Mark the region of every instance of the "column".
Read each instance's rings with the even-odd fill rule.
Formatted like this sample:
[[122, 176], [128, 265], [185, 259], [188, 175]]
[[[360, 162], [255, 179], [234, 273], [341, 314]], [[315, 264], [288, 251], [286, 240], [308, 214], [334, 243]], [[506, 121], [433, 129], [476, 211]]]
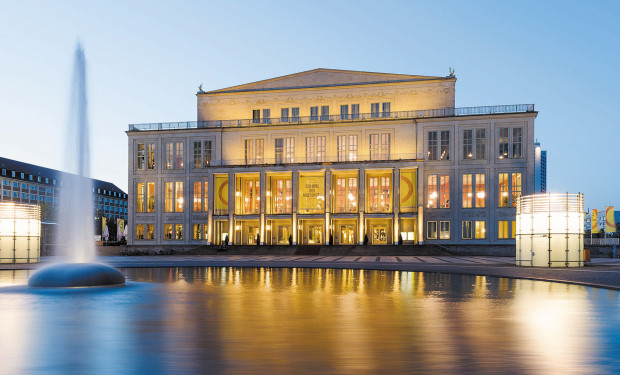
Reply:
[[293, 245], [297, 245], [297, 214], [298, 192], [298, 173], [297, 169], [293, 169], [291, 178], [292, 184], [292, 230], [293, 242], [292, 240]]
[[393, 208], [394, 208], [393, 239], [394, 244], [397, 245], [399, 237], [399, 217], [400, 195], [400, 169], [396, 168], [393, 171]]
[[365, 198], [365, 174], [363, 169], [358, 170], [358, 197], [359, 219], [359, 224], [358, 222], [359, 232], [358, 241], [359, 245], [363, 245], [364, 236], [365, 232], [364, 214], [366, 201]]
[[326, 170], [324, 175], [325, 197], [324, 205], [325, 207], [325, 228], [324, 243], [329, 246], [329, 241], [330, 235], [332, 231], [332, 228], [330, 228], [330, 221], [331, 201], [332, 197], [331, 182], [331, 170]]
[[236, 195], [235, 186], [234, 173], [229, 171], [228, 176], [228, 214], [229, 220], [228, 218], [229, 224], [229, 240], [232, 244], [236, 244], [236, 232], [234, 224], [234, 218]]
[[259, 226], [260, 240], [260, 245], [265, 245], [265, 218], [266, 196], [265, 192], [266, 188], [265, 182], [266, 180], [264, 171], [260, 171], [260, 195], [259, 193], [260, 200], [260, 222]]

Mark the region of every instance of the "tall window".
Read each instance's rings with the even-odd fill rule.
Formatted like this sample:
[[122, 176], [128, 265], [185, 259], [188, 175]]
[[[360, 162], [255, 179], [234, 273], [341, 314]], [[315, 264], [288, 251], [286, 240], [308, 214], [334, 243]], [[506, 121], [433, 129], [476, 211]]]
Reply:
[[427, 224], [427, 239], [437, 239], [437, 221], [428, 221]]
[[475, 239], [485, 239], [486, 237], [486, 222], [484, 221], [475, 221]]
[[292, 119], [291, 117], [292, 122], [299, 122], [300, 120], [299, 107], [293, 107], [292, 109], [291, 107]]
[[252, 123], [260, 123], [260, 110], [257, 109], [252, 111]]
[[440, 239], [450, 239], [450, 221], [440, 221]]
[[[193, 239], [196, 240], [200, 240], [204, 237], [202, 237], [203, 233], [203, 224], [194, 224], [193, 227]], [[206, 227], [206, 223], [204, 226]]]
[[329, 106], [321, 106], [321, 121], [328, 121], [329, 119]]
[[382, 104], [382, 117], [390, 117], [391, 115], [391, 103], [389, 102], [385, 102], [383, 103]]
[[175, 182], [165, 182], [165, 212], [183, 212], [183, 205], [184, 201], [183, 194], [183, 183], [184, 182], [180, 181]]
[[144, 239], [144, 224], [137, 224], [136, 227], [136, 238], [137, 240], [141, 240]]
[[236, 213], [244, 215], [251, 214], [258, 214], [260, 209], [260, 180], [258, 176], [244, 176], [236, 178]]
[[183, 142], [166, 142], [166, 152], [165, 169], [183, 169], [184, 165], [183, 160]]
[[351, 118], [354, 119], [359, 119], [360, 117], [359, 104], [352, 104], [351, 107]]
[[193, 212], [208, 211], [208, 181], [195, 181], [193, 184]]
[[314, 136], [312, 137], [306, 137], [306, 162], [324, 162], [326, 154], [326, 136]]
[[523, 127], [505, 127], [503, 128], [499, 128], [498, 143], [499, 159], [510, 158], [523, 158]]
[[205, 140], [203, 141], [194, 141], [193, 144], [194, 149], [193, 152], [193, 168], [197, 169], [204, 168], [208, 167], [212, 161], [212, 140]]
[[462, 221], [462, 239], [472, 239], [473, 237], [472, 225], [472, 221]]
[[391, 134], [387, 133], [382, 133], [378, 134], [369, 134], [370, 160], [389, 160], [390, 156]]
[[428, 133], [428, 145], [427, 143], [428, 151], [428, 160], [450, 160], [450, 131], [433, 131]]
[[183, 224], [165, 224], [164, 227], [164, 239], [167, 240], [182, 240], [183, 238]]
[[463, 159], [486, 159], [486, 129], [467, 129], [463, 131]]
[[450, 190], [449, 175], [441, 175], [440, 178], [440, 208], [450, 208]]
[[247, 139], [244, 141], [244, 145], [245, 163], [248, 164], [262, 164], [264, 157], [264, 139]]
[[281, 122], [288, 122], [290, 121], [289, 112], [289, 108], [281, 108]]
[[154, 158], [154, 153], [155, 147], [154, 143], [137, 143], [137, 161], [136, 166], [137, 170], [153, 170], [155, 165]]
[[358, 145], [358, 135], [343, 135], [337, 137], [337, 145], [338, 161], [357, 161]]
[[275, 214], [284, 214], [292, 212], [292, 182], [290, 177], [284, 177], [274, 176], [269, 178], [269, 185], [266, 192], [267, 198], [270, 205], [270, 213]]
[[509, 229], [509, 221], [505, 221], [502, 220], [498, 221], [498, 239], [508, 239], [510, 238]]
[[380, 176], [369, 176], [367, 182], [368, 191], [367, 195], [368, 203], [368, 212], [392, 212], [392, 178], [391, 174], [384, 174]]
[[371, 118], [377, 118], [379, 117], [380, 107], [380, 103], [371, 103]]
[[318, 106], [312, 106], [314, 107], [310, 107], [310, 120], [313, 121], [318, 121]]
[[463, 174], [462, 200], [462, 208], [469, 208], [473, 207], [473, 193], [472, 178], [472, 174]]
[[336, 186], [335, 193], [335, 203], [334, 212], [338, 213], [357, 212], [357, 184], [358, 180], [357, 177], [335, 177]]
[[145, 190], [145, 183], [139, 182], [141, 183], [137, 183], [136, 192], [136, 212], [145, 212], [145, 195], [146, 191]]
[[518, 199], [522, 193], [522, 173], [498, 173], [499, 199], [499, 207], [516, 207], [516, 203]]
[[485, 207], [485, 174], [463, 174], [462, 201], [462, 208], [470, 208], [474, 207], [481, 208]]
[[270, 110], [271, 109], [263, 109], [262, 113], [263, 115], [262, 123], [270, 124], [271, 123]]
[[289, 137], [285, 138], [275, 138], [275, 163], [278, 164], [286, 163], [290, 163], [294, 162], [294, 148], [295, 142], [293, 137]]
[[341, 105], [340, 108], [340, 118], [344, 120], [349, 119], [349, 105]]
[[[427, 207], [430, 208], [450, 208], [450, 180], [449, 175], [428, 175], [427, 184], [427, 192], [428, 200]], [[438, 188], [438, 181], [439, 183], [439, 191]]]

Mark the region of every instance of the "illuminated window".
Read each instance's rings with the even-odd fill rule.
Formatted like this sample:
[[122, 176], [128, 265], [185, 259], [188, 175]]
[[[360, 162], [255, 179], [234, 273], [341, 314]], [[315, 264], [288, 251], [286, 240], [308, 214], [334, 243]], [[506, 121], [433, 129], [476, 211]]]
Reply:
[[450, 222], [448, 221], [440, 221], [440, 239], [450, 239]]
[[182, 240], [183, 238], [183, 224], [176, 224], [174, 225], [175, 233], [175, 240]]
[[498, 175], [499, 191], [499, 207], [516, 207], [516, 203], [517, 199], [521, 196], [522, 192], [522, 173], [501, 173]]
[[523, 158], [523, 127], [504, 127], [499, 129], [498, 142], [499, 159], [512, 158]]
[[486, 222], [484, 221], [475, 221], [475, 239], [485, 239], [486, 237]]
[[368, 192], [367, 194], [368, 212], [392, 212], [392, 174], [391, 173], [372, 174], [367, 177], [367, 188]]
[[146, 227], [145, 232], [145, 239], [148, 240], [153, 240], [154, 238], [154, 224], [146, 224], [145, 227]]
[[203, 225], [201, 224], [194, 224], [193, 227], [193, 237], [191, 237], [195, 240], [200, 240], [202, 239], [203, 231], [202, 229]]
[[467, 129], [463, 131], [463, 159], [475, 159], [479, 160], [481, 159], [485, 159], [486, 155], [486, 129]]
[[137, 183], [136, 192], [136, 212], [145, 212], [145, 205], [144, 207], [145, 199], [145, 183]]
[[[202, 198], [203, 194], [202, 190], [203, 183], [200, 181], [195, 181], [193, 184], [193, 211], [195, 212], [199, 212], [203, 210]], [[207, 186], [206, 185], [207, 183], [205, 182], [205, 191]], [[205, 204], [206, 206], [206, 201]]]
[[473, 193], [472, 178], [472, 174], [463, 174], [462, 201], [462, 208], [471, 208], [473, 205]]
[[428, 221], [427, 224], [427, 239], [437, 239], [437, 221]]
[[450, 189], [449, 176], [447, 175], [441, 175], [440, 178], [440, 208], [450, 208]]
[[137, 240], [141, 240], [144, 239], [144, 224], [137, 224], [136, 227], [136, 238]]
[[334, 199], [335, 203], [334, 212], [336, 213], [357, 212], [358, 196], [357, 188], [358, 184], [358, 180], [357, 177], [350, 177], [342, 176], [344, 177], [335, 176], [335, 186], [336, 186]]
[[498, 221], [498, 239], [506, 239], [510, 238], [508, 224], [509, 226], [509, 221]]
[[471, 239], [473, 238], [472, 225], [472, 221], [462, 221], [462, 239]]
[[249, 165], [250, 164], [259, 164], [263, 163], [264, 157], [264, 139], [246, 139], [244, 142], [245, 163]]
[[372, 160], [389, 160], [390, 156], [391, 140], [391, 134], [387, 133], [382, 133], [378, 134], [369, 134], [370, 158]]
[[275, 138], [275, 163], [278, 164], [286, 163], [290, 163], [294, 162], [294, 157], [295, 139], [292, 137], [285, 138]]
[[357, 161], [358, 145], [358, 135], [342, 135], [337, 137], [337, 147], [338, 161]]
[[324, 175], [302, 175], [299, 176], [299, 184], [298, 209], [298, 213], [305, 214], [317, 214], [324, 213], [325, 207], [325, 202]]
[[478, 208], [484, 208], [485, 206], [486, 199], [485, 174], [476, 174], [475, 181], [475, 206]]
[[179, 181], [175, 182], [165, 182], [165, 194], [164, 198], [165, 202], [165, 212], [183, 212], [183, 182]]
[[438, 198], [437, 179], [437, 175], [429, 175], [428, 178], [427, 189], [427, 193], [428, 199], [427, 208], [437, 208], [438, 204]]
[[245, 215], [250, 214], [258, 214], [260, 211], [260, 181], [259, 176], [241, 176], [236, 178], [236, 213]]
[[173, 231], [173, 224], [164, 224], [164, 239], [167, 240], [171, 240], [174, 238]]
[[324, 162], [326, 154], [326, 136], [314, 136], [312, 137], [306, 137], [306, 162]]
[[512, 227], [511, 225], [512, 233], [511, 238], [515, 239], [516, 237], [516, 221], [512, 221]]
[[267, 180], [267, 187], [266, 191], [268, 212], [272, 214], [287, 214], [292, 212], [292, 183], [290, 175], [288, 176], [269, 176]]

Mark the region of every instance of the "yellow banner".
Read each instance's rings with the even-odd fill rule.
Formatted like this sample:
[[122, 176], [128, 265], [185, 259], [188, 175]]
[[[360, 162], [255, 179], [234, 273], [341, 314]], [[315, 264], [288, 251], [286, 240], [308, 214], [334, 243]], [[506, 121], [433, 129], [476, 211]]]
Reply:
[[616, 232], [616, 228], [614, 214], [614, 206], [609, 206], [607, 207], [606, 208], [606, 215], [605, 213], [606, 221], [606, 227], [605, 229], [606, 233]]
[[299, 201], [298, 212], [310, 214], [315, 213], [323, 213], [325, 207], [324, 176], [300, 176], [299, 181]]
[[214, 208], [217, 214], [221, 214], [228, 210], [228, 175], [222, 176], [215, 176], [215, 189], [214, 193], [215, 197], [214, 204]]
[[600, 228], [598, 224], [598, 209], [592, 209], [591, 216], [591, 234], [600, 233]]
[[416, 171], [404, 171], [404, 170], [400, 172], [400, 212], [415, 212], [417, 199], [416, 194], [417, 179], [417, 175]]

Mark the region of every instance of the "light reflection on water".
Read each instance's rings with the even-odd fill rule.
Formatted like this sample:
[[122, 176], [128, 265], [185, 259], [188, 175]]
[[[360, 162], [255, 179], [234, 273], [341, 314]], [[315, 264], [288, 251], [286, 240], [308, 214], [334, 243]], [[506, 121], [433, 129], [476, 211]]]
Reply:
[[618, 292], [565, 284], [483, 277], [408, 272], [305, 269], [235, 268], [152, 268], [123, 270], [129, 281], [126, 287], [64, 290], [27, 289], [28, 271], [0, 271], [0, 337], [1, 373], [239, 373], [387, 373], [462, 373], [573, 374], [615, 373], [620, 371], [615, 349], [620, 343], [618, 309], [620, 300]]

